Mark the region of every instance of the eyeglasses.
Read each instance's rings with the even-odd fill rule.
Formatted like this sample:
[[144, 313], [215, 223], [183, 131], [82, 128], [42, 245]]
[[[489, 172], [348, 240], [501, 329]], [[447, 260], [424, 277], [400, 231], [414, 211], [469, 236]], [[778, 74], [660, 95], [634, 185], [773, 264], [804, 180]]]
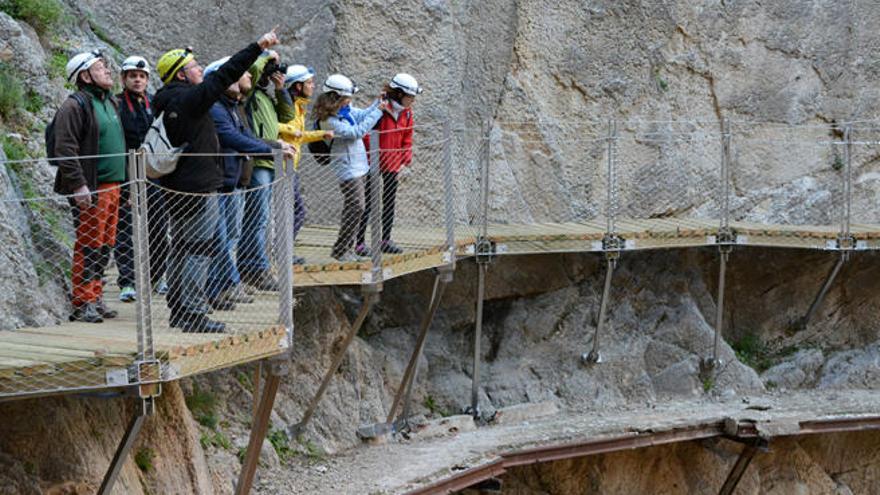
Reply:
[[163, 80], [167, 78], [167, 76], [174, 74], [181, 68], [181, 65], [186, 58], [193, 53], [193, 49], [190, 47], [186, 47], [183, 51], [178, 58], [165, 74], [162, 74], [162, 78]]

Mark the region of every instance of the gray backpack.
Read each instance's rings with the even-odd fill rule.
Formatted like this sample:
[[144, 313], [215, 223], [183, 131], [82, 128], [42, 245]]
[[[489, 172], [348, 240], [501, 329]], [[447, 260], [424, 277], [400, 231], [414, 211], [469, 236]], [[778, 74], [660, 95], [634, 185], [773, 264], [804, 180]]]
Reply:
[[185, 144], [179, 147], [172, 146], [166, 132], [163, 118], [165, 112], [161, 112], [153, 121], [149, 129], [139, 150], [146, 152], [146, 165], [145, 170], [146, 176], [151, 179], [158, 179], [175, 171], [179, 159], [187, 145]]

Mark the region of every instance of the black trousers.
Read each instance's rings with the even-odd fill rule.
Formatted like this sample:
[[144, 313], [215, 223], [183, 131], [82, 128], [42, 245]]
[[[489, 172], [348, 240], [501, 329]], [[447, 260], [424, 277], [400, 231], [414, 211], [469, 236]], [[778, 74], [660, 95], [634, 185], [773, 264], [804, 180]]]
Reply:
[[[381, 202], [382, 208], [382, 241], [389, 241], [391, 237], [395, 215], [395, 210], [396, 194], [398, 187], [398, 172], [385, 172], [381, 172], [382, 188]], [[366, 244], [365, 239], [366, 231], [370, 222], [369, 219], [371, 212], [371, 196], [372, 186], [369, 174], [365, 184], [366, 203], [358, 234], [358, 244]]]

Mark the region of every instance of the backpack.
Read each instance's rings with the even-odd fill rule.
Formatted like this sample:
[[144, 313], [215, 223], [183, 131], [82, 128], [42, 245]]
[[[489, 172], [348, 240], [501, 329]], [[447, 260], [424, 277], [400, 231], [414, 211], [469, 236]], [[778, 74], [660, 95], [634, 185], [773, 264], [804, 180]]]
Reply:
[[[45, 138], [46, 154], [47, 158], [56, 158], [54, 153], [55, 143], [55, 125], [57, 116], [57, 112], [45, 129]], [[80, 108], [85, 109], [87, 103], [84, 97], [78, 93], [74, 93], [68, 96], [74, 99], [79, 104]], [[50, 160], [50, 164], [57, 167], [57, 161]], [[85, 115], [89, 115], [87, 111]]]
[[[317, 141], [311, 142], [307, 145], [310, 152], [319, 165], [329, 165], [331, 158], [330, 156], [333, 139], [328, 143], [323, 139]], [[320, 121], [316, 120], [313, 126], [313, 130], [320, 130]]]
[[187, 145], [186, 143], [179, 147], [172, 146], [166, 132], [163, 119], [164, 115], [164, 110], [154, 120], [146, 134], [143, 142], [139, 150], [146, 153], [145, 159], [146, 163], [145, 170], [146, 176], [151, 179], [158, 179], [175, 171], [179, 159]]

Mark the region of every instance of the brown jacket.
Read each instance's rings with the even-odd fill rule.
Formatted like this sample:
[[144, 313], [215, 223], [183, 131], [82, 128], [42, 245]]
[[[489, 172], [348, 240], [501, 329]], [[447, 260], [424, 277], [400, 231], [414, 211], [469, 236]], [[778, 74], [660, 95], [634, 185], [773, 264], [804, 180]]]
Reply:
[[[91, 95], [81, 89], [78, 93], [87, 104], [82, 106], [73, 98], [66, 98], [55, 117], [55, 140], [54, 157], [70, 157], [52, 162], [57, 166], [54, 189], [57, 194], [68, 195], [84, 184], [92, 191], [97, 190], [97, 158], [76, 158], [82, 156], [94, 156], [98, 154], [98, 143], [100, 131], [98, 122], [94, 115]], [[110, 96], [113, 106], [118, 107], [116, 99]]]

